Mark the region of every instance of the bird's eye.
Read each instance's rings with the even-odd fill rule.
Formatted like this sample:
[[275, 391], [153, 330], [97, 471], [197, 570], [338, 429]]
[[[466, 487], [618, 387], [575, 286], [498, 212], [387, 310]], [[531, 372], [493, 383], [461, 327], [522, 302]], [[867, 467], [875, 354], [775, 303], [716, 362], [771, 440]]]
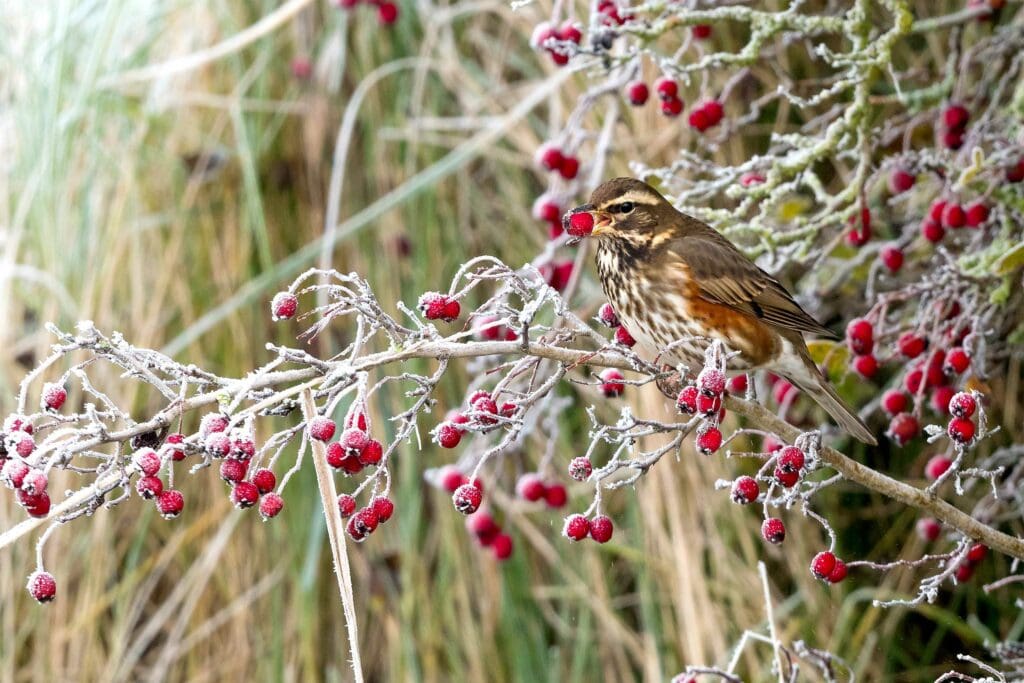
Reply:
[[633, 211], [635, 207], [634, 203], [630, 202], [625, 202], [617, 204], [610, 207], [610, 211], [613, 213], [627, 214]]

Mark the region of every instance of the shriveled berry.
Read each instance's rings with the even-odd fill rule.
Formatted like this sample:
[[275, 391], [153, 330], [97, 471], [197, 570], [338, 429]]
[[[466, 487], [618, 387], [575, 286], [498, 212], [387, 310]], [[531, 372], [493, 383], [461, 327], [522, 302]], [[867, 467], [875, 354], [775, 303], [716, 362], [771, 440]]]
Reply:
[[854, 354], [861, 355], [872, 353], [873, 345], [873, 326], [869, 321], [863, 318], [856, 318], [847, 325], [846, 332], [846, 336], [849, 347]]
[[863, 377], [867, 379], [874, 377], [878, 369], [878, 362], [874, 355], [860, 355], [854, 357], [853, 364], [854, 370]]
[[774, 544], [780, 544], [785, 540], [786, 532], [785, 526], [781, 519], [775, 518], [767, 518], [762, 524], [761, 530], [763, 538], [768, 542]]
[[266, 494], [272, 491], [276, 486], [276, 476], [273, 471], [267, 468], [259, 468], [254, 474], [252, 478], [253, 483], [261, 494]]
[[462, 484], [455, 491], [452, 498], [455, 508], [460, 512], [464, 514], [469, 514], [476, 511], [481, 503], [483, 495], [481, 490], [472, 484]]
[[565, 518], [563, 529], [563, 535], [571, 541], [579, 541], [589, 536], [591, 523], [587, 518], [580, 514], [573, 514]]
[[950, 438], [958, 443], [963, 444], [969, 443], [974, 437], [976, 429], [974, 423], [967, 419], [955, 417], [948, 423], [947, 432]]
[[731, 492], [731, 497], [732, 501], [738, 504], [747, 504], [756, 501], [760, 491], [759, 485], [753, 477], [747, 476], [741, 476], [734, 481]]
[[620, 326], [620, 321], [612, 306], [608, 303], [603, 303], [598, 312], [598, 318], [601, 323], [610, 328], [616, 328]]
[[952, 464], [952, 460], [944, 455], [935, 455], [929, 459], [925, 466], [924, 472], [927, 479], [935, 481], [948, 471]]
[[159, 514], [166, 519], [173, 519], [180, 515], [184, 506], [184, 499], [181, 492], [173, 489], [166, 490], [157, 497], [156, 506]]
[[67, 392], [63, 385], [53, 383], [47, 383], [43, 388], [41, 399], [41, 403], [43, 408], [50, 411], [58, 411], [67, 399]]
[[892, 416], [904, 412], [907, 408], [909, 400], [906, 394], [897, 389], [890, 389], [884, 393], [881, 400], [881, 404], [886, 413]]
[[721, 447], [723, 439], [720, 431], [717, 427], [711, 426], [701, 429], [698, 433], [696, 443], [698, 450], [705, 455], [711, 455]]
[[624, 376], [617, 369], [611, 368], [607, 368], [600, 373], [599, 377], [601, 381], [601, 391], [606, 397], [613, 398], [621, 396], [625, 386], [623, 382]]
[[54, 577], [46, 571], [36, 571], [28, 577], [27, 589], [31, 596], [39, 603], [43, 604], [53, 601], [56, 595], [56, 583]]
[[894, 416], [890, 422], [889, 428], [887, 434], [897, 445], [903, 446], [916, 437], [919, 431], [919, 424], [916, 418], [909, 413], [901, 413]]
[[916, 525], [916, 530], [918, 534], [923, 540], [931, 542], [937, 540], [941, 533], [941, 525], [936, 519], [929, 517], [919, 519]]
[[340, 494], [337, 499], [337, 504], [341, 518], [348, 518], [355, 512], [357, 505], [355, 498], [348, 494]]
[[805, 464], [805, 455], [801, 449], [795, 446], [787, 446], [779, 453], [777, 462], [780, 469], [786, 472], [800, 472], [803, 468]]
[[831, 552], [827, 551], [823, 551], [814, 556], [810, 568], [812, 573], [819, 579], [827, 579], [835, 567], [837, 561], [835, 555]]
[[310, 422], [308, 428], [309, 433], [312, 438], [321, 441], [327, 441], [332, 438], [336, 430], [336, 426], [334, 421], [324, 416], [316, 416]]
[[562, 507], [566, 504], [568, 497], [566, 488], [561, 484], [556, 483], [547, 485], [545, 489], [544, 496], [545, 502], [548, 507], [556, 509]]
[[293, 294], [286, 292], [279, 292], [272, 298], [271, 305], [272, 320], [275, 321], [292, 318], [295, 314], [297, 310], [297, 299]]
[[724, 392], [726, 379], [724, 374], [720, 370], [713, 368], [704, 368], [697, 377], [697, 385], [703, 395], [710, 396], [719, 396]]
[[545, 497], [546, 487], [543, 481], [539, 475], [534, 473], [529, 473], [520, 477], [516, 485], [516, 494], [521, 498], [528, 501], [535, 502]]
[[961, 418], [969, 418], [975, 413], [977, 405], [975, 398], [971, 394], [964, 392], [959, 392], [953, 396], [950, 400], [948, 408], [950, 413], [956, 417]]
[[280, 513], [284, 506], [283, 498], [277, 493], [270, 492], [263, 495], [260, 501], [259, 510], [261, 517], [265, 520], [275, 517]]
[[604, 515], [600, 515], [590, 520], [590, 525], [589, 532], [592, 539], [601, 544], [605, 543], [612, 538], [614, 528], [611, 519]]
[[879, 257], [884, 266], [892, 273], [898, 272], [901, 268], [904, 262], [904, 252], [899, 248], [892, 245], [887, 245], [880, 250]]
[[394, 503], [387, 496], [377, 496], [371, 500], [370, 507], [375, 514], [380, 524], [386, 523], [393, 515], [395, 507]]
[[235, 483], [233, 487], [230, 498], [234, 506], [239, 509], [249, 508], [257, 503], [259, 498], [259, 490], [250, 482], [243, 481]]

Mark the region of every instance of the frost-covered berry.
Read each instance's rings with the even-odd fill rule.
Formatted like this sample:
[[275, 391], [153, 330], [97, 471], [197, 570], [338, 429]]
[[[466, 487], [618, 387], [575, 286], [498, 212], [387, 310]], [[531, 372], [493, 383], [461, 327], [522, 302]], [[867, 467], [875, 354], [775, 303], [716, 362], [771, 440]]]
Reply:
[[29, 494], [36, 495], [46, 492], [48, 484], [48, 477], [43, 471], [36, 469], [31, 469], [25, 474], [20, 489]]
[[800, 448], [793, 446], [787, 446], [781, 450], [778, 456], [778, 465], [781, 470], [788, 472], [798, 472], [802, 470], [805, 464], [805, 455]]
[[676, 404], [677, 408], [680, 413], [691, 415], [697, 413], [697, 401], [699, 393], [697, 387], [693, 385], [688, 385], [682, 389], [677, 399]]
[[491, 544], [491, 548], [494, 555], [497, 560], [502, 561], [507, 559], [512, 555], [514, 544], [511, 536], [504, 533], [499, 533], [494, 538]]
[[818, 579], [827, 579], [836, 565], [836, 557], [832, 552], [824, 551], [815, 555], [810, 566], [811, 571]]
[[228, 428], [229, 421], [226, 416], [216, 413], [211, 413], [204, 416], [201, 421], [199, 430], [200, 434], [204, 439], [210, 434], [223, 432]]
[[932, 481], [936, 480], [946, 473], [952, 465], [952, 460], [944, 455], [935, 455], [926, 463], [924, 471], [926, 478]]
[[800, 473], [794, 470], [784, 470], [780, 467], [776, 467], [773, 473], [773, 477], [779, 484], [785, 488], [792, 488], [799, 481]]
[[724, 392], [726, 379], [724, 373], [717, 369], [711, 368], [704, 368], [697, 377], [697, 385], [703, 395], [710, 396], [719, 396]]
[[279, 292], [272, 299], [271, 306], [272, 320], [275, 321], [292, 318], [296, 314], [298, 304], [297, 299], [293, 294], [286, 292]]
[[760, 491], [759, 486], [754, 478], [749, 476], [741, 476], [734, 481], [731, 491], [731, 497], [732, 501], [738, 504], [747, 504], [756, 501]]
[[953, 130], [963, 129], [967, 124], [970, 117], [970, 113], [964, 106], [957, 104], [949, 104], [942, 110], [942, 122], [946, 129]]
[[662, 98], [661, 107], [662, 114], [670, 118], [675, 117], [681, 114], [684, 108], [684, 104], [682, 100], [677, 97], [670, 97], [668, 98]]
[[56, 583], [54, 577], [46, 571], [36, 571], [28, 577], [27, 590], [34, 599], [41, 604], [51, 602], [56, 597]]
[[636, 341], [629, 331], [624, 325], [619, 325], [615, 330], [614, 336], [615, 342], [624, 346], [631, 348], [636, 344]]
[[923, 540], [931, 542], [937, 540], [941, 533], [941, 525], [936, 519], [929, 517], [919, 519], [916, 525], [916, 530], [918, 534]]
[[955, 417], [948, 422], [947, 432], [950, 438], [958, 443], [963, 444], [969, 443], [974, 438], [976, 429], [974, 424], [969, 419]]
[[25, 479], [31, 469], [24, 461], [17, 459], [8, 459], [3, 463], [3, 467], [0, 470], [0, 476], [8, 487], [14, 489], [21, 489]]
[[984, 224], [988, 219], [990, 211], [987, 205], [980, 200], [971, 204], [967, 207], [965, 216], [966, 224], [972, 228], [977, 228]]
[[624, 390], [623, 375], [617, 369], [611, 368], [607, 368], [600, 373], [599, 377], [601, 381], [601, 391], [606, 397], [613, 398], [621, 396]]
[[608, 303], [604, 303], [600, 308], [597, 316], [599, 321], [604, 325], [610, 328], [616, 328], [620, 326], [620, 321], [613, 307]]
[[848, 571], [846, 564], [843, 560], [836, 559], [835, 564], [831, 572], [827, 575], [826, 579], [829, 583], [834, 584], [840, 583], [842, 581], [846, 578]]
[[146, 448], [135, 452], [133, 456], [133, 462], [137, 469], [146, 476], [154, 476], [160, 469], [161, 465], [160, 456], [152, 449]]
[[916, 178], [909, 172], [901, 168], [896, 168], [890, 174], [888, 180], [888, 186], [891, 193], [895, 195], [900, 194], [907, 191], [914, 185]]
[[241, 481], [234, 484], [230, 497], [233, 505], [239, 509], [243, 509], [251, 507], [257, 503], [259, 498], [259, 491], [251, 482]]
[[890, 389], [884, 393], [881, 400], [881, 404], [886, 413], [890, 415], [895, 415], [905, 411], [908, 405], [908, 398], [906, 394], [897, 389]]
[[701, 414], [709, 417], [717, 415], [723, 410], [722, 405], [722, 398], [720, 395], [712, 396], [708, 396], [702, 393], [698, 393], [696, 399], [696, 411]]
[[961, 347], [954, 347], [946, 354], [943, 366], [943, 370], [947, 375], [960, 374], [967, 370], [970, 365], [971, 360], [966, 350]]
[[347, 530], [351, 538], [359, 543], [375, 531], [378, 525], [379, 520], [372, 508], [367, 507], [361, 509], [351, 517], [347, 526]]
[[566, 155], [558, 169], [559, 174], [565, 179], [570, 180], [575, 178], [578, 173], [580, 162], [576, 157]]
[[273, 471], [267, 468], [260, 468], [252, 475], [252, 481], [261, 494], [266, 494], [272, 491], [276, 486], [276, 477]]
[[910, 370], [904, 377], [904, 387], [909, 394], [916, 395], [921, 388], [925, 380], [924, 374], [924, 370], [918, 366]]
[[454, 448], [458, 446], [461, 440], [463, 431], [451, 422], [443, 422], [438, 427], [435, 434], [438, 444], [445, 448]]
[[387, 496], [377, 496], [371, 500], [370, 505], [378, 520], [382, 524], [388, 521], [393, 515], [395, 507], [394, 503]]
[[610, 540], [613, 534], [614, 528], [612, 521], [608, 516], [600, 515], [591, 519], [589, 532], [592, 539], [598, 543], [603, 544]]
[[362, 466], [368, 466], [375, 465], [380, 462], [383, 456], [383, 445], [377, 439], [370, 439], [365, 446], [356, 457]]
[[728, 391], [733, 394], [742, 394], [746, 392], [748, 387], [748, 376], [745, 374], [740, 374], [729, 379], [728, 384]]
[[593, 231], [595, 223], [593, 215], [589, 212], [585, 211], [578, 211], [569, 215], [567, 219], [563, 224], [564, 231], [574, 237], [584, 237], [590, 235]]
[[927, 347], [927, 342], [924, 338], [917, 335], [912, 332], [903, 332], [897, 340], [897, 348], [902, 355], [909, 359], [914, 359], [921, 355]]
[[343, 518], [348, 518], [355, 512], [357, 505], [355, 498], [348, 494], [340, 494], [337, 499], [337, 505], [339, 509], [340, 516]]
[[775, 518], [769, 518], [764, 520], [761, 529], [762, 536], [768, 542], [774, 544], [781, 544], [785, 539], [786, 531], [785, 526], [781, 519]]
[[879, 253], [879, 257], [884, 266], [892, 273], [898, 272], [901, 268], [904, 262], [904, 254], [901, 249], [893, 245], [887, 245], [882, 248]]
[[534, 502], [544, 498], [546, 491], [546, 487], [540, 476], [534, 473], [529, 473], [520, 477], [516, 485], [516, 492], [519, 497], [528, 501]]
[[562, 507], [566, 504], [568, 497], [567, 490], [562, 484], [554, 483], [546, 486], [544, 494], [545, 502], [548, 507], [556, 509]]
[[158, 497], [163, 491], [163, 483], [157, 476], [144, 476], [139, 479], [136, 485], [137, 491], [141, 497], [148, 500]]
[[571, 478], [577, 481], [584, 481], [588, 479], [593, 471], [593, 467], [590, 459], [584, 456], [580, 456], [571, 460], [568, 467], [568, 473]]
[[23, 433], [14, 437], [16, 439], [14, 449], [15, 453], [23, 458], [29, 457], [35, 451], [35, 442], [32, 436], [26, 433]]
[[460, 512], [464, 514], [469, 514], [476, 511], [481, 503], [483, 495], [481, 490], [476, 486], [472, 484], [462, 484], [455, 491], [452, 498], [455, 508]]
[[204, 442], [204, 450], [213, 457], [217, 458], [221, 458], [230, 454], [232, 450], [232, 444], [230, 439], [224, 432], [215, 432], [207, 436]]
[[47, 383], [43, 389], [41, 397], [41, 405], [43, 409], [51, 411], [58, 411], [67, 399], [67, 391], [62, 385], [54, 383]]
[[643, 81], [635, 81], [630, 83], [626, 87], [627, 98], [632, 106], [641, 106], [646, 103], [649, 97], [649, 88]]
[[699, 451], [705, 455], [711, 455], [721, 447], [723, 439], [720, 431], [717, 427], [709, 426], [698, 432], [696, 444]]
[[560, 167], [564, 158], [562, 152], [558, 146], [551, 143], [546, 143], [539, 148], [536, 153], [535, 158], [536, 163], [544, 169], [548, 171], [557, 171]]
[[448, 295], [437, 292], [426, 292], [419, 298], [418, 305], [419, 309], [426, 319], [431, 320], [441, 320], [449, 323], [459, 317], [461, 310], [459, 302], [453, 299]]
[[590, 521], [584, 516], [580, 514], [572, 514], [565, 518], [563, 529], [563, 535], [571, 541], [579, 541], [584, 539], [590, 534]]
[[894, 416], [890, 422], [889, 428], [887, 434], [897, 445], [903, 446], [916, 437], [919, 431], [919, 424], [916, 418], [909, 413], [901, 413]]
[[850, 350], [857, 355], [863, 355], [871, 353], [873, 346], [873, 326], [869, 321], [863, 318], [856, 318], [849, 323], [846, 329], [846, 337]]
[[284, 506], [283, 498], [277, 493], [270, 492], [262, 496], [259, 506], [259, 512], [262, 518], [265, 520], [275, 517], [280, 513]]
[[953, 396], [950, 400], [948, 408], [950, 413], [956, 417], [961, 418], [969, 418], [975, 413], [977, 405], [976, 401], [970, 393], [960, 392]]
[[49, 513], [51, 505], [51, 499], [47, 493], [32, 494], [20, 489], [17, 492], [17, 499], [19, 503], [31, 517], [38, 518], [45, 518]]
[[676, 81], [668, 77], [662, 77], [655, 81], [654, 87], [657, 94], [662, 100], [677, 97], [678, 93], [678, 85]]
[[334, 421], [324, 416], [316, 416], [310, 422], [308, 426], [309, 435], [314, 439], [325, 442], [331, 439], [335, 432], [336, 426]]
[[184, 506], [184, 498], [181, 492], [173, 489], [166, 490], [157, 497], [156, 502], [156, 506], [159, 514], [166, 519], [173, 519], [180, 515]]
[[853, 363], [853, 368], [858, 374], [867, 379], [874, 377], [878, 369], [878, 362], [873, 354], [855, 356]]

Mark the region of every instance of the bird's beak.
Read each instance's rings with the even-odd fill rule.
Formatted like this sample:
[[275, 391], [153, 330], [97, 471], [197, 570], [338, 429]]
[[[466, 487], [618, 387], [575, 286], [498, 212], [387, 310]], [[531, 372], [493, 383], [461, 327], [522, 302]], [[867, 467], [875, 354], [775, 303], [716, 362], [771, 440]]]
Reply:
[[611, 232], [612, 219], [611, 214], [605, 211], [595, 210], [591, 212], [595, 220], [595, 226], [592, 235], [599, 236], [603, 234], [607, 234]]

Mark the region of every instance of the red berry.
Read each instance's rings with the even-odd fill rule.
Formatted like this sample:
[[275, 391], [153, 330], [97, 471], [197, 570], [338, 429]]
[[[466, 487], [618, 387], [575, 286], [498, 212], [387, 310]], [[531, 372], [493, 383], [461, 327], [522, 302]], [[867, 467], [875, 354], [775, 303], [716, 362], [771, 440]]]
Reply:
[[561, 40], [579, 44], [582, 38], [582, 32], [579, 26], [567, 19], [559, 28], [557, 32], [557, 37]]
[[934, 518], [927, 517], [919, 519], [916, 525], [916, 529], [918, 534], [923, 540], [931, 542], [937, 540], [941, 532], [941, 524]]
[[774, 400], [780, 405], [785, 404], [796, 390], [795, 386], [787, 380], [780, 379], [774, 383], [772, 389]]
[[859, 355], [863, 355], [871, 353], [873, 346], [873, 326], [869, 321], [863, 318], [857, 318], [850, 321], [846, 329], [846, 336], [848, 345], [853, 353]]
[[219, 458], [224, 457], [230, 454], [232, 450], [232, 444], [230, 438], [224, 433], [220, 432], [216, 432], [209, 435], [204, 442], [204, 448], [212, 457]]
[[876, 358], [872, 355], [861, 355], [855, 357], [853, 363], [854, 370], [859, 374], [865, 378], [870, 379], [877, 373], [878, 365]]
[[942, 370], [947, 374], [961, 374], [970, 366], [970, 357], [962, 347], [953, 347], [946, 355]]
[[439, 481], [441, 488], [450, 493], [454, 493], [462, 484], [466, 483], [466, 478], [458, 468], [453, 465], [447, 465], [440, 469], [439, 477]]
[[970, 418], [975, 412], [977, 405], [976, 401], [970, 393], [960, 392], [951, 397], [948, 407], [949, 412], [953, 415], [959, 418]]
[[905, 332], [897, 339], [897, 348], [902, 355], [909, 359], [917, 358], [927, 348], [927, 341], [923, 338], [911, 332]]
[[457, 447], [461, 440], [463, 431], [450, 422], [443, 422], [437, 427], [436, 436], [437, 441], [442, 447], [451, 449]]
[[901, 446], [905, 445], [917, 435], [919, 430], [919, 425], [917, 419], [909, 413], [901, 413], [894, 416], [891, 421], [887, 434], [897, 445]]
[[293, 76], [294, 77], [299, 80], [305, 80], [309, 79], [313, 71], [313, 65], [310, 59], [303, 57], [295, 57], [291, 60], [290, 69]]
[[941, 414], [948, 414], [948, 409], [950, 401], [956, 392], [952, 387], [946, 386], [942, 386], [934, 388], [931, 398], [932, 407], [935, 412]]
[[896, 168], [890, 174], [888, 180], [888, 186], [891, 193], [895, 195], [900, 194], [910, 189], [914, 184], [916, 180], [915, 176], [901, 168]]
[[589, 520], [581, 514], [573, 514], [565, 518], [565, 522], [563, 528], [563, 535], [571, 541], [580, 541], [587, 537], [590, 532], [591, 525]]
[[942, 113], [943, 124], [947, 129], [952, 130], [962, 129], [967, 125], [970, 115], [967, 109], [961, 105], [955, 104], [948, 104]]
[[272, 299], [271, 306], [272, 320], [275, 321], [292, 318], [295, 314], [297, 310], [297, 299], [293, 294], [286, 292], [279, 292]]
[[823, 551], [814, 556], [810, 568], [812, 573], [819, 579], [827, 579], [835, 568], [837, 560], [834, 554], [828, 551]]
[[943, 212], [942, 219], [942, 223], [944, 227], [955, 229], [962, 227], [966, 222], [966, 215], [962, 207], [958, 204], [950, 202], [946, 206]]
[[977, 201], [967, 207], [965, 216], [966, 224], [970, 227], [975, 228], [980, 226], [986, 222], [989, 216], [990, 210], [983, 202]]
[[538, 220], [549, 222], [560, 220], [562, 211], [561, 207], [547, 195], [541, 195], [535, 201], [532, 208], [532, 215]]
[[664, 115], [670, 117], [675, 117], [682, 113], [684, 106], [682, 100], [676, 97], [662, 98], [661, 110]]
[[769, 518], [763, 521], [761, 529], [763, 538], [770, 543], [775, 544], [781, 544], [785, 539], [786, 532], [784, 524], [781, 519], [775, 518]]
[[370, 506], [372, 510], [381, 524], [387, 522], [392, 516], [394, 512], [395, 506], [391, 500], [385, 496], [377, 496], [371, 501]]
[[754, 478], [747, 476], [741, 476], [734, 481], [731, 492], [732, 501], [738, 504], [747, 504], [756, 501], [760, 491], [759, 486]]
[[852, 227], [851, 231], [847, 233], [846, 240], [851, 246], [858, 247], [862, 246], [868, 242], [871, 236], [871, 215], [870, 211], [867, 207], [863, 207], [860, 212], [859, 219], [859, 226], [857, 223], [857, 217], [853, 216], [849, 219], [849, 223]]
[[568, 217], [567, 225], [565, 229], [567, 233], [574, 237], [584, 237], [589, 235], [593, 232], [594, 224], [594, 219], [592, 213], [585, 211], [580, 211], [572, 214]]
[[231, 494], [231, 500], [235, 507], [239, 509], [249, 508], [257, 503], [259, 498], [259, 490], [250, 482], [242, 481], [236, 483], [233, 488]]
[[697, 387], [693, 385], [688, 385], [681, 390], [676, 402], [677, 410], [681, 413], [691, 415], [697, 413], [697, 401], [699, 393]]
[[904, 378], [904, 385], [907, 391], [912, 395], [916, 395], [920, 389], [924, 381], [924, 371], [919, 367], [915, 367], [906, 374]]
[[721, 447], [723, 439], [721, 432], [717, 427], [711, 426], [707, 426], [698, 432], [696, 443], [698, 450], [705, 455], [711, 455]]
[[947, 457], [943, 455], [935, 455], [926, 463], [924, 471], [926, 478], [932, 481], [936, 480], [949, 470], [952, 465], [952, 461]]
[[977, 543], [972, 545], [968, 551], [965, 559], [974, 566], [984, 560], [989, 549], [983, 544]]
[[1018, 183], [1024, 180], [1024, 159], [1021, 159], [1006, 169], [1005, 176], [1008, 182], [1013, 183]]
[[136, 486], [137, 491], [142, 498], [147, 499], [153, 499], [159, 496], [163, 491], [163, 483], [158, 477], [152, 476], [144, 476], [139, 479]]
[[9, 459], [4, 462], [0, 473], [0, 477], [9, 488], [16, 489], [21, 489], [25, 479], [31, 469], [24, 461], [17, 459]]
[[33, 495], [37, 495], [46, 492], [48, 484], [48, 479], [45, 473], [36, 469], [31, 469], [24, 477], [20, 488], [27, 493]]
[[179, 433], [172, 433], [166, 437], [165, 443], [163, 451], [169, 452], [169, 453], [173, 461], [182, 461], [187, 455], [184, 450], [178, 446], [184, 442], [184, 435]]
[[635, 81], [627, 85], [627, 97], [630, 103], [634, 106], [641, 106], [646, 103], [649, 97], [649, 90], [647, 85], [641, 81]]
[[277, 516], [284, 507], [284, 503], [283, 499], [278, 493], [270, 493], [264, 494], [260, 501], [259, 511], [262, 518], [266, 520]]
[[255, 472], [252, 478], [252, 482], [257, 488], [261, 494], [266, 494], [272, 491], [276, 486], [276, 476], [272, 470], [265, 468], [261, 468]]
[[56, 597], [56, 583], [54, 577], [46, 571], [36, 571], [28, 577], [27, 589], [32, 597], [41, 604], [50, 602]]
[[147, 448], [137, 451], [133, 456], [133, 463], [144, 475], [149, 476], [155, 475], [160, 469], [161, 465], [160, 456], [152, 449]]
[[709, 114], [705, 109], [698, 107], [692, 110], [688, 118], [688, 123], [691, 127], [700, 132], [704, 132], [713, 125]]
[[631, 348], [637, 343], [628, 330], [624, 325], [621, 325], [615, 329], [614, 338], [615, 336], [615, 342], [624, 346]]
[[323, 416], [316, 416], [310, 422], [308, 428], [309, 433], [312, 438], [321, 441], [327, 441], [331, 439], [335, 432], [336, 426], [333, 420]]
[[938, 222], [929, 219], [922, 222], [921, 229], [922, 236], [928, 241], [934, 243], [938, 243], [944, 238], [945, 230]]
[[744, 172], [740, 178], [740, 184], [744, 187], [750, 187], [764, 183], [766, 179], [765, 176], [760, 173], [754, 172]]
[[446, 322], [451, 322], [459, 316], [461, 308], [458, 302], [447, 295], [437, 292], [427, 292], [420, 296], [418, 303], [418, 308], [427, 320], [442, 320]]
[[27, 513], [31, 516], [37, 518], [45, 518], [49, 513], [51, 505], [51, 499], [47, 493], [29, 493], [22, 489], [18, 489], [16, 496], [19, 504], [23, 506]]
[[886, 413], [890, 415], [896, 415], [906, 410], [908, 403], [908, 396], [898, 389], [890, 389], [883, 394], [881, 404]]
[[660, 77], [654, 84], [655, 90], [662, 100], [678, 97], [678, 86], [675, 80], [668, 77]]
[[586, 456], [580, 456], [571, 460], [568, 467], [569, 476], [576, 481], [584, 481], [589, 478], [593, 470], [591, 461]]
[[773, 476], [778, 483], [785, 488], [793, 488], [799, 480], [800, 475], [798, 471], [792, 470], [784, 470], [780, 467], [778, 467], [773, 471]]
[[494, 537], [491, 547], [496, 559], [500, 561], [507, 559], [512, 555], [513, 549], [513, 540], [510, 535], [501, 533]]
[[728, 383], [728, 391], [733, 394], [741, 394], [746, 392], [748, 387], [748, 377], [745, 373], [740, 375], [737, 375], [731, 378]]
[[696, 399], [696, 410], [701, 414], [709, 417], [718, 414], [722, 409], [722, 400], [721, 396], [708, 396], [702, 393], [698, 393]]
[[612, 538], [614, 529], [611, 519], [603, 515], [593, 518], [590, 522], [589, 532], [592, 539], [601, 544], [605, 543]]
[[704, 40], [709, 38], [712, 33], [712, 28], [710, 25], [702, 24], [698, 24], [691, 27], [691, 32], [694, 38], [698, 40]]
[[348, 518], [355, 512], [357, 505], [355, 498], [348, 494], [340, 494], [337, 499], [337, 504], [341, 518]]
[[948, 381], [945, 373], [943, 369], [944, 368], [946, 353], [941, 349], [935, 349], [929, 357], [926, 368], [926, 378], [927, 386], [932, 387], [945, 385]]
[[516, 485], [516, 494], [521, 498], [528, 501], [535, 502], [545, 497], [546, 487], [539, 475], [534, 473], [529, 473], [520, 477]]
[[832, 570], [827, 577], [827, 581], [832, 584], [835, 584], [839, 583], [845, 579], [847, 575], [847, 565], [841, 560], [837, 559]]
[[546, 170], [551, 171], [557, 171], [561, 167], [563, 160], [563, 156], [561, 150], [553, 144], [549, 143], [541, 146], [538, 150], [535, 158], [537, 163]]
[[58, 411], [67, 399], [67, 392], [62, 385], [53, 383], [47, 383], [44, 387], [42, 393], [41, 402], [43, 408], [52, 411]]
[[575, 178], [578, 173], [580, 163], [577, 158], [570, 156], [565, 156], [558, 170], [561, 176], [565, 179], [570, 180]]
[[476, 511], [482, 501], [482, 491], [477, 487], [472, 484], [463, 484], [458, 487], [454, 493], [452, 498], [455, 508], [460, 512], [464, 514], [469, 514]]
[[484, 546], [491, 545], [501, 530], [500, 526], [496, 523], [491, 515], [484, 511], [480, 511], [466, 516], [466, 527], [469, 532], [475, 536], [480, 544]]
[[604, 325], [610, 328], [616, 328], [621, 325], [620, 321], [612, 306], [608, 303], [603, 303], [598, 312], [598, 320]]
[[719, 396], [724, 392], [726, 379], [724, 374], [720, 370], [712, 368], [704, 368], [697, 377], [697, 385], [703, 395], [711, 397]]
[[379, 520], [371, 507], [366, 507], [361, 509], [350, 518], [346, 529], [352, 539], [359, 543], [376, 530]]
[[235, 483], [244, 479], [248, 469], [248, 462], [234, 459], [227, 459], [222, 462], [220, 469], [220, 475], [223, 480], [229, 483]]
[[156, 506], [159, 513], [166, 519], [171, 519], [175, 518], [182, 512], [184, 505], [184, 498], [180, 491], [172, 490], [166, 490], [156, 499]]
[[800, 472], [803, 468], [805, 464], [805, 456], [803, 452], [800, 448], [793, 446], [787, 446], [779, 453], [777, 461], [779, 468], [785, 472]]
[[606, 397], [613, 398], [621, 396], [624, 390], [624, 385], [622, 381], [624, 377], [621, 372], [613, 368], [607, 368], [600, 373], [599, 377], [602, 383], [601, 390]]
[[961, 583], [968, 581], [972, 578], [974, 571], [974, 567], [967, 563], [959, 565], [954, 576], [958, 582]]
[[968, 443], [974, 438], [976, 429], [974, 424], [969, 419], [955, 417], [948, 423], [947, 432], [950, 438], [955, 441], [962, 444]]
[[544, 497], [548, 507], [556, 509], [562, 507], [566, 504], [568, 496], [566, 488], [562, 485], [557, 483], [546, 486]]
[[394, 3], [387, 0], [379, 3], [377, 8], [378, 16], [378, 21], [383, 25], [391, 25], [396, 21], [399, 15], [399, 7]]
[[941, 223], [944, 212], [947, 205], [947, 202], [943, 200], [936, 200], [929, 209], [928, 218], [937, 223]]
[[360, 464], [364, 466], [369, 466], [378, 464], [381, 460], [383, 456], [383, 447], [381, 443], [374, 439], [370, 439], [365, 448], [361, 451], [357, 457]]
[[902, 250], [895, 246], [891, 245], [887, 245], [881, 249], [879, 256], [882, 263], [890, 272], [895, 273], [900, 270], [904, 262], [904, 254]]
[[370, 444], [370, 440], [366, 432], [355, 427], [351, 427], [342, 432], [338, 442], [344, 450], [347, 456], [355, 457], [359, 457]]

